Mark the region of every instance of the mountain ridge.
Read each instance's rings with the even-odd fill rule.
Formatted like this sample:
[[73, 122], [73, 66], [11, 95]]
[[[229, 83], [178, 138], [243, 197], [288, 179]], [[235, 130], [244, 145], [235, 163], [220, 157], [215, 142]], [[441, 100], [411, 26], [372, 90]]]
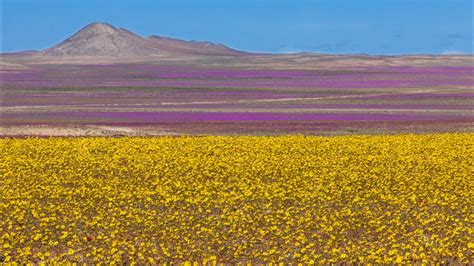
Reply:
[[198, 41], [192, 40], [188, 41], [180, 39], [164, 36], [152, 35], [146, 38], [146, 39], [154, 43], [158, 49], [164, 50], [168, 52], [175, 52], [180, 53], [208, 55], [233, 55], [237, 56], [239, 55], [248, 54], [247, 52], [239, 51], [226, 46], [222, 44], [205, 41]]

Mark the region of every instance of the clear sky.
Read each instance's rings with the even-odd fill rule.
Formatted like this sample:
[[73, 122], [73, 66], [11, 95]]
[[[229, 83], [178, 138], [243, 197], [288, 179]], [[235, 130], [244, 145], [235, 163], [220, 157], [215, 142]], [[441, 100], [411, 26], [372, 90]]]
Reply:
[[306, 51], [328, 53], [405, 54], [424, 53], [431, 54], [454, 53], [472, 53], [473, 45], [473, 9], [472, 0], [315, 0], [311, 1], [287, 0], [223, 0], [217, 1], [191, 0], [35, 0], [1, 0], [1, 51], [6, 52], [35, 49], [43, 49], [63, 40], [84, 26], [92, 22], [107, 22], [115, 26], [126, 28], [139, 34], [145, 36], [154, 34], [191, 40], [204, 40], [226, 44], [233, 48], [249, 51], [283, 53]]

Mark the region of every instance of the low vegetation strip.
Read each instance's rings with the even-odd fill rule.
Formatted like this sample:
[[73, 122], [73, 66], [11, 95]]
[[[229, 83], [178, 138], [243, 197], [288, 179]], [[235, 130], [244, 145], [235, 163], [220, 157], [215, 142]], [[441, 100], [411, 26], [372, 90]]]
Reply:
[[317, 137], [295, 136], [265, 137], [198, 137], [48, 138], [0, 139], [1, 159], [0, 166], [0, 259], [4, 262], [95, 263], [107, 261], [144, 264], [197, 262], [206, 264], [246, 262], [259, 263], [399, 263], [468, 263], [474, 261], [473, 224], [474, 181], [472, 175], [474, 134], [428, 134], [415, 135]]

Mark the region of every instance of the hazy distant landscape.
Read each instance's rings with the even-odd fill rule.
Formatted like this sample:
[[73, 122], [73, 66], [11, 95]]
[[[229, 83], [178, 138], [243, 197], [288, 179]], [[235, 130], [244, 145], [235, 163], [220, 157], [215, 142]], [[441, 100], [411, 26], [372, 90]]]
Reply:
[[[417, 124], [415, 130], [425, 131], [436, 130], [463, 130], [472, 122], [471, 103], [473, 95], [470, 85], [472, 81], [471, 67], [367, 67], [331, 70], [251, 70], [184, 67], [172, 67], [149, 65], [118, 65], [52, 66], [5, 75], [2, 109], [5, 125], [17, 126], [26, 124], [39, 125], [116, 125], [162, 129], [184, 133], [197, 133], [188, 128], [191, 124], [202, 123], [204, 133], [212, 134], [214, 123], [225, 123], [224, 131], [215, 133], [231, 133], [239, 128], [243, 134], [254, 130], [307, 133], [312, 134], [333, 130], [405, 130]], [[255, 128], [253, 121], [270, 121]], [[298, 127], [298, 121], [309, 121], [302, 127]], [[364, 125], [363, 121], [371, 121], [370, 125]]]
[[155, 36], [144, 38], [124, 29], [116, 28], [109, 24], [93, 23], [58, 45], [39, 52], [2, 54], [2, 135], [42, 134], [56, 130], [59, 135], [97, 135], [230, 134], [328, 134], [463, 131], [472, 130], [472, 94], [473, 75], [472, 56], [409, 56], [401, 57], [387, 56], [300, 54], [287, 55], [246, 53], [213, 43], [187, 41]]

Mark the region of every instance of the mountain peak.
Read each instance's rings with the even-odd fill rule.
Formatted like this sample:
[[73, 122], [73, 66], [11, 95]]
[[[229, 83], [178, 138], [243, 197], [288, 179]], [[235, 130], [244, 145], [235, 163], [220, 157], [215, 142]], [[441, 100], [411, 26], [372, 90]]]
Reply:
[[223, 45], [207, 42], [187, 41], [171, 38], [159, 36], [151, 36], [146, 39], [126, 29], [121, 28], [117, 28], [110, 24], [101, 22], [94, 22], [84, 27], [67, 39], [60, 43], [52, 47], [41, 52], [43, 55], [58, 56], [98, 56], [119, 57], [148, 56], [163, 53], [190, 55], [228, 55], [232, 56], [244, 54], [243, 52], [237, 51]]
[[114, 33], [112, 32], [119, 30], [110, 24], [101, 22], [94, 22], [92, 23], [91, 23], [82, 28], [79, 32], [82, 31], [90, 31], [100, 33]]
[[158, 50], [154, 48], [144, 39], [132, 32], [122, 29], [117, 28], [107, 23], [101, 23], [95, 22], [86, 26], [64, 41], [42, 52], [44, 55], [65, 56], [110, 56], [115, 57], [139, 55], [148, 55], [158, 53]]
[[93, 22], [89, 24], [84, 27], [84, 28], [91, 27], [104, 27], [115, 28], [114, 26], [106, 22]]

